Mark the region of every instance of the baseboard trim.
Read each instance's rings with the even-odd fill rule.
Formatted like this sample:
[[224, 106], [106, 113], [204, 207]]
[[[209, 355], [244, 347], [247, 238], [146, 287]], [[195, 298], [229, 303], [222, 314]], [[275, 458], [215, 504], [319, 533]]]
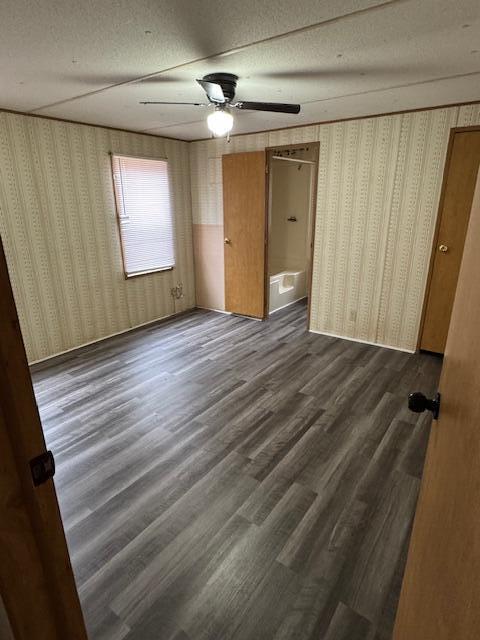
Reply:
[[310, 328], [309, 332], [317, 334], [346, 340], [359, 343], [380, 347], [412, 354], [416, 353], [416, 350], [411, 350], [394, 346], [381, 343], [364, 340], [347, 336], [316, 330]]
[[303, 297], [294, 300], [278, 308], [273, 310], [269, 310], [269, 315], [271, 315], [294, 304], [303, 300], [307, 299], [307, 296], [301, 296]]
[[204, 307], [197, 305], [196, 308], [226, 315], [239, 317], [257, 321], [263, 321], [263, 319], [231, 312], [229, 312], [225, 310], [216, 309], [214, 308]]
[[61, 362], [61, 358], [70, 356], [73, 352], [78, 351], [95, 344], [101, 342], [114, 338], [118, 336], [144, 328], [150, 325], [159, 324], [183, 315], [195, 310], [198, 307], [194, 306], [190, 308], [176, 313], [171, 314], [127, 328], [117, 332], [103, 336], [68, 349], [28, 363], [32, 371], [37, 371], [41, 370], [43, 364], [52, 366], [50, 365], [54, 364], [50, 361], [57, 359]]
[[223, 314], [228, 315], [232, 315], [232, 313], [225, 310], [222, 310], [214, 308], [206, 307], [198, 305], [197, 304], [196, 308], [208, 311], [212, 311], [214, 312]]
[[[116, 337], [124, 334], [136, 331], [151, 325], [160, 324], [199, 309], [227, 315], [233, 315], [232, 313], [224, 310], [202, 307], [197, 305], [177, 313], [171, 314], [127, 328], [123, 330], [107, 335], [68, 349], [34, 361], [29, 363], [29, 367], [34, 371], [41, 370], [43, 364], [48, 365], [52, 365], [52, 361], [58, 359], [60, 362], [63, 356], [68, 357], [74, 352], [79, 351], [87, 347]], [[309, 332], [321, 335], [384, 348], [395, 350], [412, 354], [417, 352], [416, 351], [385, 344], [373, 342], [323, 331], [316, 330], [309, 328]], [[269, 313], [270, 315], [295, 303], [293, 302]], [[250, 318], [256, 320], [261, 320], [254, 318]]]

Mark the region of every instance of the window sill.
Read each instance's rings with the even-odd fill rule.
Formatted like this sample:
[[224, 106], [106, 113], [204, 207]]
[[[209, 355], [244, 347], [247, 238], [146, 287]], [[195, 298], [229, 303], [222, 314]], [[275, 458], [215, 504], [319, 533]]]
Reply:
[[156, 273], [169, 271], [173, 271], [174, 267], [175, 266], [171, 266], [169, 267], [157, 268], [140, 272], [131, 273], [131, 274], [124, 273], [125, 279], [130, 280], [128, 279], [135, 278], [141, 276], [148, 275]]

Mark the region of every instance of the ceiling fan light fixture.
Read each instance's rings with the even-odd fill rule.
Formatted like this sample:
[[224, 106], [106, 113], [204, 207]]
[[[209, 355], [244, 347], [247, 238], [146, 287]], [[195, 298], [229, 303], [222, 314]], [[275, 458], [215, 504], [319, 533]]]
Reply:
[[234, 121], [233, 115], [223, 108], [216, 108], [207, 118], [207, 125], [209, 129], [215, 137], [220, 137], [229, 133], [232, 129]]

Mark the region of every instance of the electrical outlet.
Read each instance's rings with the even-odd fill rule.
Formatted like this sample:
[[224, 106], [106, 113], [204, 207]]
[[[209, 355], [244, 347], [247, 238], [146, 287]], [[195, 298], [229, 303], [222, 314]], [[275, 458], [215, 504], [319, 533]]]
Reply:
[[175, 287], [171, 288], [171, 296], [175, 299], [180, 299], [184, 297], [183, 288], [183, 283], [178, 283]]

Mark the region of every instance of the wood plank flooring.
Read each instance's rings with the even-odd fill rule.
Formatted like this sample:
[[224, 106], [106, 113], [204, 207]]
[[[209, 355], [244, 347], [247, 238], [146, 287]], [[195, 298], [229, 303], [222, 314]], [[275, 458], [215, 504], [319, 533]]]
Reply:
[[411, 389], [434, 393], [442, 361], [431, 355], [413, 355], [306, 332], [306, 306], [298, 304], [275, 314], [267, 323], [198, 310], [181, 317], [99, 343], [34, 370], [33, 379], [47, 441], [57, 460], [56, 484], [78, 587], [91, 640], [388, 640], [391, 636], [430, 424], [429, 416], [409, 413], [405, 398]]

